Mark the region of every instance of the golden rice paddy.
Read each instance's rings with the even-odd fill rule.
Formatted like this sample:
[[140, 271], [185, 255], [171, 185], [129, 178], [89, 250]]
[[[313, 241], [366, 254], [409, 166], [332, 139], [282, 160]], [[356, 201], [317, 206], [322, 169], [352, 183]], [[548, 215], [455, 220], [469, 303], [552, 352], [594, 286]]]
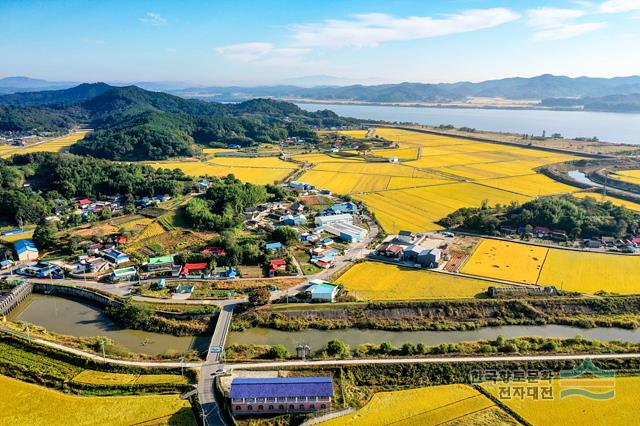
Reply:
[[200, 176], [223, 177], [232, 174], [242, 181], [257, 184], [267, 184], [282, 180], [290, 174], [295, 166], [292, 168], [290, 163], [278, 160], [281, 164], [281, 168], [275, 168], [266, 166], [267, 162], [262, 162], [260, 166], [244, 166], [248, 160], [255, 160], [247, 158], [224, 158], [223, 163], [232, 164], [236, 165], [219, 165], [211, 162], [216, 162], [222, 158], [217, 157], [208, 162], [192, 161], [170, 162], [161, 162], [149, 163], [149, 165], [155, 168], [178, 169], [182, 170], [186, 175], [200, 177]]
[[601, 291], [619, 294], [640, 294], [640, 283], [636, 278], [636, 273], [640, 267], [640, 257], [636, 256], [589, 252], [542, 247], [502, 240], [483, 239], [461, 269], [462, 273], [487, 278], [526, 284], [550, 285], [562, 290], [593, 294]]
[[[638, 396], [640, 392], [640, 377], [616, 377], [612, 385], [616, 395], [612, 398], [603, 400], [593, 399], [580, 396], [574, 396], [562, 398], [559, 393], [563, 388], [563, 381], [553, 380], [550, 385], [545, 382], [538, 384], [511, 384], [511, 388], [522, 387], [526, 389], [546, 387], [552, 386], [553, 399], [536, 399], [532, 397], [500, 399], [506, 406], [521, 416], [529, 423], [537, 426], [554, 425], [578, 426], [587, 425], [628, 425], [637, 423], [637, 412]], [[500, 398], [500, 388], [505, 386], [502, 382], [482, 384], [482, 386], [495, 396]], [[612, 387], [597, 388], [598, 382], [587, 379], [578, 379], [573, 381], [579, 385], [580, 380], [589, 380], [591, 385], [596, 385], [593, 392], [602, 392]]]
[[336, 281], [352, 294], [362, 300], [405, 300], [438, 299], [471, 298], [485, 291], [492, 283], [485, 281], [435, 272], [405, 268], [392, 265], [374, 262], [365, 262], [354, 265]]
[[488, 239], [483, 239], [476, 248], [473, 254], [464, 265], [460, 272], [467, 274], [530, 284], [536, 284], [549, 248], [515, 243], [507, 241]]
[[605, 196], [604, 199], [602, 194], [594, 192], [579, 192], [572, 194], [574, 197], [581, 198], [585, 198], [590, 197], [594, 199], [599, 202], [610, 202], [615, 205], [622, 206], [626, 207], [632, 210], [640, 212], [640, 204], [630, 201], [622, 199], [609, 196]]
[[616, 171], [613, 175], [614, 178], [623, 181], [635, 184], [640, 185], [640, 170], [624, 170], [620, 171]]
[[528, 197], [473, 183], [454, 183], [428, 186], [401, 190], [392, 190], [367, 194], [355, 195], [354, 198], [363, 201], [371, 210], [383, 228], [388, 233], [396, 233], [401, 230], [418, 231], [442, 229], [435, 223], [450, 213], [462, 207], [480, 207], [485, 200], [492, 204], [507, 204], [512, 201], [523, 202], [528, 201]]
[[487, 416], [488, 424], [497, 425], [516, 424], [513, 419], [501, 410], [489, 399], [470, 386], [459, 384], [453, 384], [398, 391], [376, 393], [366, 405], [355, 412], [321, 423], [324, 426], [380, 426], [393, 425], [404, 426], [415, 425], [428, 426], [456, 424], [477, 424], [478, 415]]
[[396, 156], [403, 161], [399, 164], [366, 162], [362, 156], [347, 157], [336, 154], [307, 154], [293, 157], [316, 165], [298, 179], [310, 183], [321, 189], [328, 189], [339, 194], [349, 194], [364, 202], [375, 215], [385, 232], [394, 233], [404, 229], [415, 231], [427, 231], [440, 229], [436, 222], [455, 210], [464, 207], [479, 207], [485, 199], [490, 204], [528, 201], [533, 197], [574, 192], [575, 188], [555, 181], [534, 171], [540, 166], [575, 159], [574, 156], [520, 147], [473, 141], [460, 138], [426, 134], [417, 132], [385, 128], [378, 128], [375, 134], [398, 143], [399, 148], [387, 150], [375, 150], [373, 154], [387, 157]]
[[38, 152], [60, 152], [64, 151], [81, 139], [89, 132], [86, 131], [79, 131], [60, 137], [48, 140], [44, 142], [24, 147], [6, 146], [0, 147], [0, 157], [5, 158], [15, 154], [24, 154]]
[[156, 425], [196, 425], [195, 419], [189, 403], [180, 399], [178, 395], [98, 397], [86, 397], [74, 396], [47, 389], [39, 386], [0, 376], [0, 387], [5, 397], [0, 399], [0, 423], [8, 426], [13, 425], [56, 426], [100, 424], [107, 425], [151, 424]]

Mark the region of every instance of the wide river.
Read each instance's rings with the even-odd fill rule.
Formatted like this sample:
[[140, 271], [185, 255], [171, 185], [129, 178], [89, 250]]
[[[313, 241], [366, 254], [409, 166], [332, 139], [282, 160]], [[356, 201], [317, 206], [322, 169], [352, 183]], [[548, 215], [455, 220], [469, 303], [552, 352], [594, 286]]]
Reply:
[[44, 327], [49, 331], [70, 336], [83, 337], [104, 336], [132, 352], [156, 355], [168, 353], [183, 353], [192, 350], [206, 350], [210, 337], [175, 336], [167, 334], [149, 332], [138, 330], [122, 329], [104, 314], [100, 308], [86, 303], [55, 296], [33, 294], [8, 316], [13, 321], [23, 321], [36, 325]]
[[640, 113], [617, 113], [570, 111], [456, 108], [405, 107], [368, 105], [320, 104], [295, 103], [307, 111], [329, 109], [340, 115], [362, 119], [408, 122], [430, 125], [450, 124], [456, 127], [471, 127], [480, 130], [541, 135], [544, 130], [547, 136], [558, 132], [565, 137], [597, 137], [602, 141], [633, 144], [640, 144]]
[[295, 332], [290, 332], [264, 328], [251, 328], [241, 332], [231, 332], [227, 340], [227, 346], [234, 344], [245, 344], [268, 345], [282, 344], [287, 347], [290, 351], [295, 352], [296, 345], [303, 343], [309, 344], [313, 352], [324, 348], [331, 339], [341, 339], [354, 348], [359, 344], [370, 343], [378, 344], [387, 341], [397, 346], [410, 342], [414, 344], [423, 343], [432, 346], [444, 343], [454, 343], [481, 340], [493, 340], [501, 335], [507, 338], [512, 338], [529, 336], [557, 338], [570, 338], [580, 335], [586, 339], [592, 340], [611, 341], [617, 340], [627, 342], [640, 343], [640, 329], [601, 328], [583, 329], [575, 327], [559, 325], [537, 325], [535, 326], [517, 326], [487, 327], [475, 330], [463, 331], [392, 331], [350, 328], [326, 331], [313, 329]]

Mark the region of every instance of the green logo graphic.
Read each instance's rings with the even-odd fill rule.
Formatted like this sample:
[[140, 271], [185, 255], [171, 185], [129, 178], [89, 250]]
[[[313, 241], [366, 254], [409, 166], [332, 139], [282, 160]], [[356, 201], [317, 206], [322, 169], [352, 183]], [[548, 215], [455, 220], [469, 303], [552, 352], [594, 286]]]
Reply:
[[611, 370], [604, 370], [599, 368], [594, 365], [591, 359], [587, 358], [583, 360], [582, 365], [572, 370], [561, 370], [559, 382], [560, 390], [560, 398], [565, 398], [575, 396], [583, 397], [596, 400], [607, 400], [615, 397], [615, 372]]

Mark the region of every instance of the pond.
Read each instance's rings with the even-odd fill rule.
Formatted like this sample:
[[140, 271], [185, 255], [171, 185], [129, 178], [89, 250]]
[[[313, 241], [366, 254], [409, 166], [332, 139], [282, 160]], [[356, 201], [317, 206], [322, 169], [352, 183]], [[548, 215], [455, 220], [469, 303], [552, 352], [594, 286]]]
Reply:
[[493, 340], [501, 335], [507, 338], [512, 338], [530, 336], [556, 338], [570, 338], [579, 335], [590, 340], [612, 341], [616, 340], [635, 343], [640, 343], [640, 329], [633, 330], [616, 328], [600, 328], [584, 329], [576, 327], [557, 325], [542, 325], [538, 326], [516, 326], [486, 327], [475, 330], [463, 331], [392, 331], [365, 329], [359, 329], [319, 330], [311, 329], [295, 332], [290, 332], [264, 328], [253, 328], [240, 332], [231, 332], [227, 340], [227, 346], [234, 344], [245, 344], [270, 345], [281, 344], [294, 352], [297, 345], [303, 343], [310, 345], [313, 352], [324, 348], [331, 339], [341, 339], [353, 348], [360, 344], [369, 343], [379, 344], [386, 341], [398, 346], [410, 342], [415, 344], [422, 343], [433, 346], [443, 343], [454, 343], [489, 339]]
[[210, 336], [175, 336], [168, 334], [156, 333], [137, 330], [123, 329], [113, 322], [99, 307], [83, 302], [55, 296], [36, 294], [32, 294], [8, 316], [11, 321], [23, 321], [43, 327], [52, 332], [71, 336], [82, 337], [104, 336], [110, 339], [116, 344], [123, 347], [132, 352], [153, 355], [169, 353], [183, 353], [191, 350], [206, 351], [210, 340]]

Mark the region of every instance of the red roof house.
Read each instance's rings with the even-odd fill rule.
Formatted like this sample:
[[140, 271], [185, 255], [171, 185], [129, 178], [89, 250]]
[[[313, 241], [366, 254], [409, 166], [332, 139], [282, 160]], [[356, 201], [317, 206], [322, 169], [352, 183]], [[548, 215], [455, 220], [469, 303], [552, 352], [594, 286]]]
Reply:
[[181, 271], [181, 275], [188, 275], [190, 272], [195, 271], [202, 271], [207, 269], [209, 265], [205, 262], [201, 262], [203, 263], [186, 263], [183, 267]]
[[91, 202], [90, 200], [85, 198], [86, 199], [82, 199], [78, 201], [78, 204], [82, 206], [84, 206], [90, 204]]
[[211, 254], [217, 256], [224, 256], [226, 253], [224, 249], [217, 247], [205, 247], [201, 252], [201, 253], [206, 254]]

